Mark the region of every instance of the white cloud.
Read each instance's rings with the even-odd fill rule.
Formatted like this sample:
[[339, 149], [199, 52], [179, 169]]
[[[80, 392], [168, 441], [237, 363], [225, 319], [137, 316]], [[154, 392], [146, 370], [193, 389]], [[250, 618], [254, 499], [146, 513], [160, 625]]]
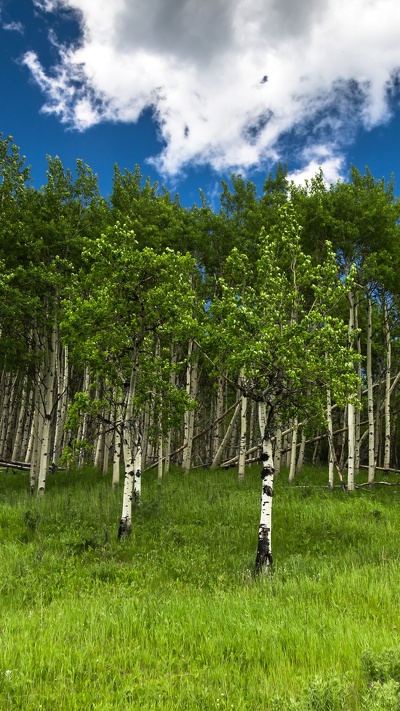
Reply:
[[14, 31], [19, 33], [22, 34], [24, 33], [24, 28], [21, 22], [11, 22], [7, 23], [2, 23], [2, 29], [8, 31]]
[[45, 71], [33, 51], [25, 55], [25, 61], [46, 97], [44, 111], [57, 113], [60, 120], [82, 131], [103, 120], [135, 122], [145, 108], [153, 109], [165, 147], [153, 161], [163, 173], [173, 175], [189, 164], [209, 164], [217, 170], [250, 168], [280, 158], [285, 137], [290, 137], [304, 168], [292, 175], [297, 179], [322, 164], [328, 182], [341, 174], [341, 152], [360, 125], [370, 128], [389, 119], [388, 85], [400, 66], [400, 45], [398, 38], [400, 6], [397, 0], [289, 0], [147, 0], [33, 0], [39, 11], [56, 12], [67, 9], [76, 12], [82, 31], [81, 42], [75, 46], [59, 46], [60, 59], [57, 65]]

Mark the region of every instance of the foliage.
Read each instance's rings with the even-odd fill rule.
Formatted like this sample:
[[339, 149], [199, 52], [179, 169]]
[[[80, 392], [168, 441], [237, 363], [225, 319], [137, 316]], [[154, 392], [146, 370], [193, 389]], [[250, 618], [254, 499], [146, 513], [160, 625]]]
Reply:
[[300, 230], [290, 204], [279, 208], [277, 222], [269, 235], [262, 231], [258, 247], [259, 257], [253, 265], [246, 255], [234, 249], [227, 260], [224, 276], [220, 278], [221, 295], [213, 300], [209, 310], [216, 336], [214, 344], [221, 367], [227, 367], [237, 374], [243, 366], [246, 394], [254, 399], [266, 402], [275, 412], [287, 417], [296, 413], [321, 416], [325, 406], [324, 391], [328, 385], [338, 402], [344, 402], [356, 388], [355, 359], [349, 352], [347, 342], [347, 329], [342, 320], [335, 315], [335, 310], [351, 286], [351, 276], [346, 280], [339, 279], [334, 252], [327, 243], [325, 261], [316, 265], [301, 249]]

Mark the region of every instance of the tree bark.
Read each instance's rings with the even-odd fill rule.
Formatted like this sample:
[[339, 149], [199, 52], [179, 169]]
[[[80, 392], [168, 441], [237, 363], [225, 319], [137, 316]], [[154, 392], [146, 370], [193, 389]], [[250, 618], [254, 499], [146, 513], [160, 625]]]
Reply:
[[56, 370], [56, 366], [58, 335], [58, 327], [54, 324], [52, 329], [52, 333], [46, 358], [46, 368], [45, 373], [42, 406], [39, 416], [43, 419], [41, 430], [40, 459], [38, 477], [38, 493], [42, 495], [45, 491], [46, 481], [52, 453], [51, 444], [51, 429], [54, 403], [55, 399], [54, 394]]
[[386, 357], [385, 391], [384, 408], [384, 421], [385, 433], [384, 458], [383, 467], [388, 470], [390, 466], [391, 444], [391, 422], [390, 401], [391, 387], [390, 389], [391, 371], [391, 345], [390, 330], [386, 297], [384, 294], [383, 299], [383, 308], [384, 330], [385, 337]]
[[267, 426], [266, 407], [265, 403], [259, 403], [259, 423], [262, 440], [262, 453], [261, 457], [263, 466], [261, 474], [262, 482], [260, 521], [258, 535], [258, 545], [255, 566], [255, 574], [267, 573], [273, 564], [271, 538], [272, 522], [272, 507], [274, 472], [272, 441]]
[[[240, 441], [239, 448], [238, 471], [238, 476], [239, 480], [243, 480], [245, 473], [245, 461], [247, 445], [247, 410], [248, 398], [242, 395], [241, 400], [240, 427]], [[243, 371], [240, 376], [240, 381], [244, 380], [243, 379]]]
[[[190, 470], [192, 463], [192, 454], [194, 427], [194, 410], [186, 410], [184, 418], [184, 445], [182, 467], [186, 473]], [[195, 350], [193, 339], [189, 340], [188, 355], [188, 359], [186, 373], [186, 389], [187, 395], [194, 399], [197, 394], [198, 362], [198, 354]]]
[[[349, 402], [348, 405], [348, 485], [348, 490], [353, 491], [355, 487], [355, 407], [353, 402]], [[348, 296], [350, 308], [349, 309], [349, 324], [348, 328], [349, 336], [349, 349], [352, 350], [355, 325], [355, 300], [353, 291], [350, 291]]]
[[368, 482], [373, 483], [375, 476], [375, 469], [376, 465], [375, 454], [375, 438], [374, 415], [373, 389], [372, 366], [372, 301], [370, 292], [368, 289], [366, 293], [367, 303], [367, 342], [366, 365], [367, 389], [368, 430]]
[[291, 435], [290, 465], [289, 472], [289, 483], [293, 483], [295, 477], [296, 469], [296, 460], [297, 446], [298, 424], [298, 420], [297, 415], [293, 421], [293, 425]]

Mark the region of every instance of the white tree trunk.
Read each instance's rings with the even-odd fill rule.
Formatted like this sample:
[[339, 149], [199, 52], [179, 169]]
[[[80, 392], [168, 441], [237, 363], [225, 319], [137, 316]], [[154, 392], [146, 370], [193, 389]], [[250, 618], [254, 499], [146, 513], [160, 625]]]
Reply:
[[100, 421], [96, 442], [94, 458], [94, 465], [96, 469], [102, 469], [103, 456], [104, 452], [104, 423]]
[[[354, 458], [354, 467], [355, 475], [359, 474], [360, 462], [361, 432], [361, 400], [362, 396], [361, 375], [361, 341], [360, 332], [358, 332], [356, 337], [357, 349], [357, 353], [360, 359], [356, 366], [357, 374], [359, 378], [359, 382], [357, 392], [357, 399], [360, 405], [358, 408], [355, 408], [355, 435]], [[354, 309], [354, 321], [355, 329], [359, 329], [359, 320], [358, 316], [359, 310], [359, 297], [356, 298]]]
[[[190, 470], [192, 463], [192, 454], [194, 427], [194, 419], [195, 415], [194, 410], [189, 410], [185, 412], [184, 421], [184, 445], [182, 467], [186, 473]], [[198, 353], [195, 353], [194, 345], [192, 340], [190, 339], [188, 351], [188, 360], [186, 374], [186, 389], [187, 395], [194, 399], [197, 394], [198, 362]]]
[[30, 436], [32, 429], [33, 411], [33, 407], [34, 389], [31, 385], [30, 389], [28, 399], [26, 416], [24, 426], [22, 439], [22, 443], [21, 460], [25, 462], [29, 462], [28, 451]]
[[[102, 466], [102, 471], [104, 475], [108, 475], [109, 462], [112, 445], [113, 438], [109, 423], [105, 425], [104, 439], [103, 459]], [[109, 410], [106, 414], [106, 419], [109, 421], [111, 418], [111, 413]]]
[[296, 470], [296, 474], [300, 473], [302, 469], [304, 461], [305, 448], [306, 442], [306, 436], [304, 430], [304, 428], [302, 428], [301, 443], [300, 441], [299, 454], [297, 459]]
[[368, 482], [371, 483], [374, 481], [376, 464], [375, 455], [375, 438], [374, 415], [373, 388], [372, 365], [372, 301], [370, 292], [367, 290], [367, 360], [366, 365], [367, 387], [368, 430]]
[[125, 399], [124, 418], [122, 425], [122, 447], [124, 455], [124, 463], [125, 469], [123, 498], [121, 519], [118, 534], [118, 538], [127, 536], [131, 533], [132, 523], [132, 504], [134, 499], [135, 505], [139, 505], [141, 494], [142, 445], [143, 443], [143, 425], [144, 415], [134, 419], [133, 414], [133, 402], [136, 388], [137, 366], [136, 357], [132, 367], [129, 388]]
[[[78, 436], [78, 440], [84, 443], [87, 437], [88, 424], [89, 420], [89, 416], [87, 412], [84, 412], [82, 421], [82, 425]], [[85, 366], [84, 370], [83, 383], [83, 392], [87, 395], [89, 395], [90, 387], [90, 371], [88, 366]], [[85, 454], [85, 450], [84, 446], [81, 446], [79, 451], [78, 460], [78, 469], [82, 468], [84, 464]]]
[[275, 447], [274, 463], [275, 465], [275, 474], [279, 474], [281, 467], [281, 461], [282, 439], [282, 429], [280, 425], [276, 430]]
[[384, 409], [385, 436], [384, 453], [384, 461], [383, 465], [385, 469], [390, 469], [391, 439], [391, 422], [390, 401], [391, 387], [390, 389], [391, 371], [391, 343], [389, 322], [386, 298], [384, 295], [383, 300], [383, 312], [385, 336], [386, 358], [385, 390]]
[[221, 461], [223, 452], [226, 445], [229, 441], [237, 418], [239, 414], [241, 406], [240, 401], [236, 405], [234, 412], [226, 432], [224, 437], [216, 454], [213, 460], [210, 469], [216, 469], [219, 465]]
[[4, 460], [6, 457], [6, 441], [10, 411], [10, 406], [13, 388], [12, 383], [13, 379], [11, 373], [7, 372], [3, 377], [2, 382], [3, 394], [1, 406], [0, 435], [0, 455]]
[[[240, 440], [239, 447], [238, 470], [238, 478], [243, 481], [245, 472], [245, 463], [247, 444], [247, 410], [248, 398], [242, 395], [241, 400], [240, 427]], [[243, 371], [240, 376], [240, 381], [244, 380], [243, 379]]]
[[28, 393], [27, 389], [28, 385], [28, 380], [26, 374], [23, 380], [21, 394], [21, 399], [18, 418], [17, 422], [11, 459], [16, 462], [22, 458], [22, 447], [24, 428], [25, 421], [29, 417], [27, 403], [28, 405]]
[[[168, 473], [170, 468], [170, 461], [172, 441], [172, 429], [169, 429], [166, 442], [165, 449], [164, 473]], [[172, 367], [170, 377], [170, 382], [173, 389], [175, 388], [176, 382], [176, 371], [175, 369], [178, 357], [176, 347], [171, 343], [171, 363]]]
[[142, 457], [141, 434], [141, 427], [140, 422], [138, 426], [137, 438], [135, 444], [134, 471], [134, 498], [133, 498], [135, 506], [139, 506], [141, 502], [142, 474]]
[[266, 407], [264, 403], [259, 403], [258, 409], [259, 415], [259, 423], [262, 440], [262, 459], [263, 467], [261, 475], [262, 479], [261, 508], [260, 520], [258, 536], [258, 545], [255, 566], [255, 573], [267, 573], [273, 563], [271, 539], [272, 521], [272, 504], [273, 490], [274, 470], [272, 442], [270, 434], [267, 430], [266, 423]]
[[57, 388], [58, 394], [56, 420], [52, 457], [52, 466], [54, 470], [58, 466], [58, 462], [61, 455], [63, 446], [64, 430], [68, 409], [69, 366], [68, 355], [68, 345], [64, 348], [60, 348], [60, 353], [57, 362], [58, 371], [57, 374]]
[[134, 470], [134, 456], [131, 450], [130, 443], [130, 435], [124, 426], [122, 438], [124, 456], [125, 470], [122, 509], [120, 524], [118, 534], [118, 538], [130, 535], [132, 528], [132, 506]]
[[[355, 407], [353, 403], [349, 401], [348, 406], [348, 490], [353, 491], [355, 487], [355, 411]], [[349, 313], [349, 349], [352, 349], [355, 325], [355, 305], [354, 294], [351, 290], [348, 295], [350, 304]]]
[[45, 490], [46, 480], [52, 455], [51, 444], [51, 431], [54, 397], [58, 335], [58, 327], [53, 325], [51, 340], [46, 359], [46, 366], [45, 381], [43, 404], [43, 411], [40, 413], [43, 419], [40, 455], [40, 461], [38, 477], [38, 493], [43, 494]]
[[216, 421], [213, 429], [212, 444], [212, 460], [216, 456], [221, 442], [221, 431], [222, 433], [221, 424], [221, 419], [224, 409], [224, 388], [225, 380], [223, 376], [219, 376], [218, 381], [216, 397], [215, 416]]
[[289, 483], [293, 483], [295, 477], [296, 469], [296, 457], [297, 447], [298, 425], [298, 419], [299, 418], [295, 417], [293, 422], [293, 426], [291, 436], [291, 449], [290, 458], [289, 479]]
[[329, 488], [333, 490], [334, 484], [334, 471], [335, 455], [334, 450], [333, 431], [332, 410], [331, 395], [331, 391], [329, 387], [327, 389], [327, 419], [328, 439], [329, 451], [328, 474], [328, 478]]
[[30, 491], [33, 495], [37, 485], [40, 460], [40, 454], [42, 434], [43, 420], [39, 413], [39, 406], [35, 406], [34, 415], [32, 420], [31, 443], [31, 447], [29, 452], [30, 464]]
[[114, 439], [113, 460], [112, 483], [112, 488], [117, 488], [119, 484], [120, 478], [120, 464], [121, 444], [121, 440], [120, 431], [117, 425], [114, 432]]

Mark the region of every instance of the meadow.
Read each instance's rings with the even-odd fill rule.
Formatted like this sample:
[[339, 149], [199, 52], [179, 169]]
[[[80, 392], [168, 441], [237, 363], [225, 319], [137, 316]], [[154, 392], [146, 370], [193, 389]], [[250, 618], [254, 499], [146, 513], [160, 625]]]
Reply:
[[0, 711], [111, 711], [142, 710], [329, 711], [391, 711], [400, 708], [400, 487], [368, 486], [350, 494], [325, 488], [327, 471], [306, 467], [290, 487], [284, 470], [276, 479], [273, 519], [274, 570], [268, 577], [253, 577], [259, 515], [260, 471], [256, 465], [246, 471], [244, 482], [238, 482], [235, 471], [194, 470], [186, 475], [176, 468], [159, 483], [153, 471], [143, 475], [143, 502], [135, 512], [131, 539], [117, 542], [122, 490], [112, 491], [110, 478], [89, 469], [51, 475], [44, 498], [29, 497], [28, 473], [0, 472]]

